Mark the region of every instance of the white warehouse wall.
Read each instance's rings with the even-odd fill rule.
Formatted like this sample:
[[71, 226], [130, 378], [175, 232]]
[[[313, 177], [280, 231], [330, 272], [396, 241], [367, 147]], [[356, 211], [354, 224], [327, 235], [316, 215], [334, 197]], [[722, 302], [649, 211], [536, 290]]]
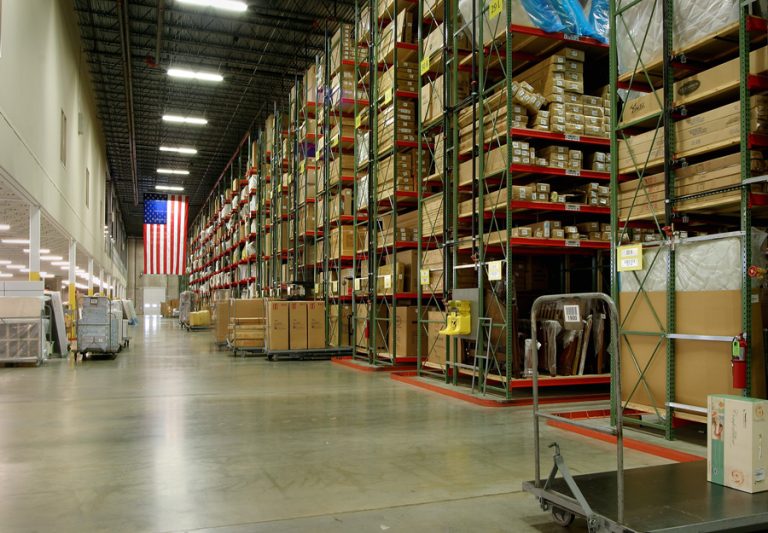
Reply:
[[[123, 276], [115, 269], [106, 253], [103, 235], [107, 165], [104, 137], [99, 122], [85, 54], [81, 50], [78, 26], [72, 0], [0, 0], [2, 7], [0, 25], [0, 171], [14, 182], [24, 195], [50, 215], [63, 230], [80, 243], [96, 263], [125, 283]], [[60, 160], [60, 117], [62, 109], [67, 118], [67, 143], [66, 166]], [[90, 174], [89, 202], [86, 206], [86, 168]], [[84, 133], [78, 134], [78, 113], [83, 115]]]

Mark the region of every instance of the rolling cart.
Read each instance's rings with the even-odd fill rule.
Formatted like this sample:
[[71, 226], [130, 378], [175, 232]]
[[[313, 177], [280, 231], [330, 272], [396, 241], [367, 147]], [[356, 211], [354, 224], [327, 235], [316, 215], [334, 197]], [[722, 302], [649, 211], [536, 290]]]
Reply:
[[[576, 516], [585, 518], [590, 532], [699, 532], [730, 531], [765, 531], [768, 527], [768, 492], [750, 494], [708, 482], [706, 461], [673, 464], [624, 470], [623, 459], [623, 433], [618, 332], [619, 316], [614, 302], [603, 293], [584, 293], [580, 294], [543, 296], [534, 301], [531, 313], [531, 326], [534, 361], [538, 360], [536, 335], [537, 313], [544, 304], [559, 302], [573, 306], [597, 300], [603, 302], [610, 319], [610, 347], [613, 381], [611, 399], [616, 425], [600, 427], [540, 411], [538, 383], [538, 364], [533, 364], [533, 405], [535, 468], [535, 480], [523, 482], [523, 489], [537, 497], [544, 511], [550, 511], [554, 521], [561, 526], [569, 526]], [[558, 444], [554, 442], [548, 445], [553, 451], [553, 466], [546, 480], [541, 479], [540, 440], [540, 420], [553, 420], [616, 437], [616, 471], [572, 476]]]
[[115, 307], [106, 296], [90, 296], [82, 298], [80, 312], [77, 324], [77, 352], [84, 356], [88, 353], [95, 354], [107, 354], [115, 357], [123, 346], [122, 323], [122, 310]]

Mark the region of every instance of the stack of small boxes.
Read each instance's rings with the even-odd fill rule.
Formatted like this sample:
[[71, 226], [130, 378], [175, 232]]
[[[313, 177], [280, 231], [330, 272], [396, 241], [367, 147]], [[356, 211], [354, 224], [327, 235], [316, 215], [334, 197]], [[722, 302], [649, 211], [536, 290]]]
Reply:
[[583, 158], [583, 152], [580, 150], [575, 150], [565, 146], [548, 146], [541, 149], [537, 152], [538, 156], [546, 161], [546, 166], [569, 170], [578, 170], [582, 168]]
[[540, 63], [516, 76], [513, 86], [514, 100], [524, 106], [531, 117], [527, 125], [523, 125], [522, 115], [516, 113], [517, 119], [513, 118], [513, 127], [528, 127], [541, 131], [550, 131], [555, 133], [601, 137], [608, 137], [610, 130], [610, 102], [606, 88], [600, 89], [600, 94], [593, 96], [584, 94], [584, 66], [585, 56], [583, 51], [569, 48], [565, 48]]

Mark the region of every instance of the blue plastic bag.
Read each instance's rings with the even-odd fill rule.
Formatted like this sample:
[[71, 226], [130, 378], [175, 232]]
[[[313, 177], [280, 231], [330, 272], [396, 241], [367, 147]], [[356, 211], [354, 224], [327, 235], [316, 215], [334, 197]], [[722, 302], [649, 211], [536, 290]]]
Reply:
[[550, 0], [521, 0], [521, 4], [528, 14], [533, 24], [540, 29], [546, 32], [563, 32], [566, 28], [561, 21], [560, 17], [551, 4]]
[[597, 39], [607, 44], [609, 40], [609, 0], [592, 0], [592, 3], [589, 15], [589, 22], [597, 34], [598, 35]]
[[578, 0], [552, 0], [552, 6], [559, 16], [561, 21], [566, 27], [566, 33], [600, 39], [600, 35], [595, 30], [587, 19], [582, 7]]

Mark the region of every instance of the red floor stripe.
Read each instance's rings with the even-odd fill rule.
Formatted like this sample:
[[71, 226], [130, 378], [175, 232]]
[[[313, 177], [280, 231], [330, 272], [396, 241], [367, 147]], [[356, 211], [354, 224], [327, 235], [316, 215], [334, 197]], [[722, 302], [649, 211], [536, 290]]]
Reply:
[[[470, 394], [462, 393], [461, 391], [435, 385], [411, 377], [416, 375], [416, 372], [397, 372], [389, 376], [394, 380], [453, 398], [477, 405], [487, 407], [515, 407], [532, 405], [533, 401], [531, 397], [520, 398], [516, 399], [508, 399], [500, 398], [496, 400], [479, 398]], [[587, 394], [583, 395], [540, 398], [540, 404], [546, 404], [604, 400], [608, 399], [608, 393], [603, 394]]]
[[[653, 444], [625, 437], [623, 440], [624, 447], [670, 460], [678, 462], [690, 462], [703, 460], [706, 458], [699, 456], [679, 451]], [[553, 420], [546, 420], [549, 426], [568, 431], [605, 442], [616, 444], [616, 436], [606, 435], [598, 431], [570, 425], [564, 422]]]

